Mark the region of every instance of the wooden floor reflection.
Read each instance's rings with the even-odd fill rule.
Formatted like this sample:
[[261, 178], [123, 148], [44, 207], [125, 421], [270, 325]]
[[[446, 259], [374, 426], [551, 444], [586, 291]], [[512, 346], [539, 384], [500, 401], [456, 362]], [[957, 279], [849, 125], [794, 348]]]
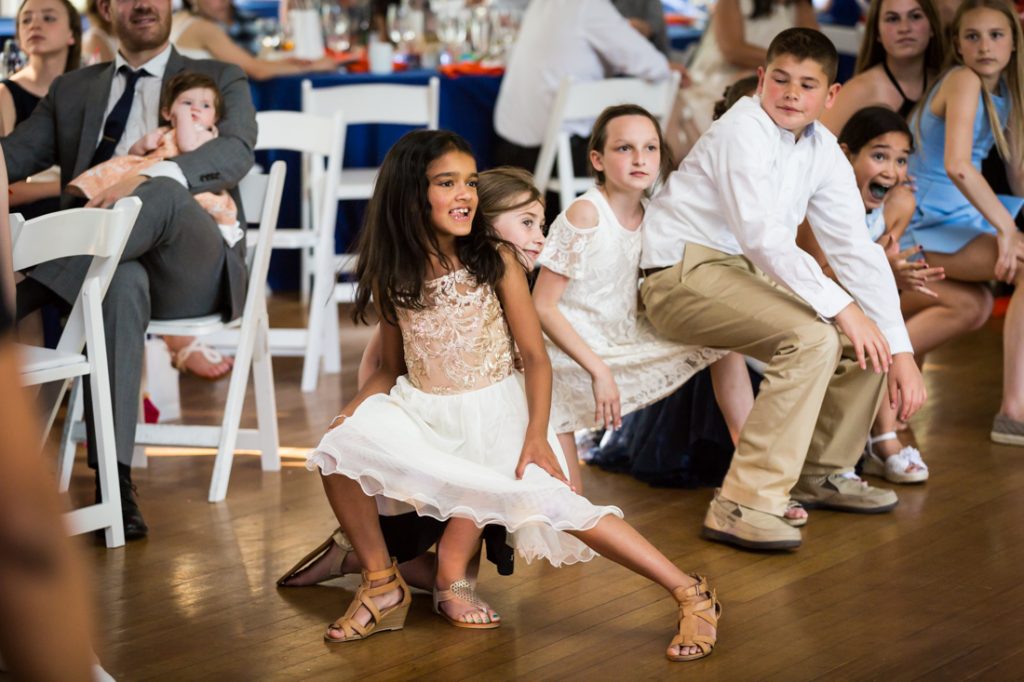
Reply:
[[[279, 591], [273, 581], [335, 527], [317, 477], [302, 468], [302, 455], [354, 391], [355, 371], [369, 332], [345, 322], [342, 377], [325, 376], [315, 394], [299, 393], [300, 359], [274, 360], [282, 445], [288, 448], [281, 473], [262, 473], [256, 456], [237, 457], [226, 503], [205, 502], [213, 455], [156, 457], [136, 475], [140, 503], [151, 529], [149, 539], [110, 551], [82, 538], [94, 576], [100, 621], [100, 660], [117, 679], [242, 680], [572, 679], [603, 680], [664, 679], [671, 675], [704, 680], [1021, 679], [1024, 666], [1024, 449], [993, 445], [987, 435], [999, 400], [1001, 343], [998, 321], [928, 358], [929, 404], [912, 425], [933, 474], [924, 486], [900, 488], [900, 504], [894, 513], [870, 518], [815, 511], [806, 529], [804, 547], [792, 554], [754, 554], [703, 541], [697, 535], [711, 490], [656, 490], [625, 476], [586, 470], [586, 492], [595, 502], [621, 505], [629, 520], [682, 567], [711, 576], [724, 606], [719, 645], [711, 658], [695, 663], [669, 664], [662, 653], [672, 634], [674, 607], [661, 591], [606, 560], [560, 569], [520, 562], [513, 577], [501, 578], [485, 566], [481, 590], [503, 616], [503, 628], [477, 633], [452, 628], [431, 613], [428, 595], [416, 595], [406, 629], [354, 644], [329, 645], [320, 640], [324, 625], [345, 611], [355, 582]], [[214, 423], [228, 386], [183, 380], [185, 411], [193, 418]], [[300, 315], [297, 302], [274, 300], [272, 318], [293, 324]], [[73, 493], [92, 495], [85, 467], [76, 470]], [[256, 412], [249, 401], [243, 422], [253, 426]]]

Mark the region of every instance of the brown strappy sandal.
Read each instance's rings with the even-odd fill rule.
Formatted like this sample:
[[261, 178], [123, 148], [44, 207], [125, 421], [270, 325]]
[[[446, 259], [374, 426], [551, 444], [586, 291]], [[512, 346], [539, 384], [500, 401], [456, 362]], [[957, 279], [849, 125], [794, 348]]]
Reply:
[[[666, 652], [668, 660], [676, 662], [695, 660], [710, 655], [717, 641], [718, 622], [722, 611], [721, 605], [717, 599], [715, 591], [709, 588], [706, 577], [697, 575], [692, 576], [698, 583], [688, 588], [678, 587], [671, 592], [679, 605], [678, 633], [672, 639], [669, 646], [689, 647], [698, 646], [702, 652], [688, 655], [671, 655]], [[714, 635], [699, 634], [699, 624], [702, 619], [716, 630]]]
[[297, 576], [319, 560], [333, 545], [337, 545], [341, 550], [341, 554], [330, 566], [328, 576], [317, 582], [316, 584], [345, 575], [340, 568], [347, 557], [354, 549], [341, 527], [338, 527], [331, 536], [296, 564], [285, 574], [278, 579], [276, 583], [279, 586], [291, 587], [287, 581]]
[[[465, 577], [453, 582], [447, 590], [439, 590], [435, 587], [433, 594], [433, 610], [455, 627], [470, 629], [494, 629], [500, 627], [501, 621], [492, 619], [491, 615], [494, 611], [491, 607], [478, 597], [471, 583]], [[473, 606], [486, 615], [487, 622], [479, 623], [459, 620], [450, 616], [440, 607], [441, 602], [458, 601]]]
[[[398, 570], [396, 558], [392, 557], [391, 564], [388, 568], [377, 571], [362, 571], [362, 582], [345, 614], [328, 627], [324, 635], [324, 640], [331, 643], [337, 643], [361, 640], [379, 632], [402, 629], [411, 603], [411, 592]], [[382, 610], [378, 608], [372, 598], [396, 590], [402, 590], [402, 598], [400, 602]], [[371, 615], [370, 621], [364, 626], [354, 619], [359, 608], [365, 608]], [[344, 632], [344, 638], [331, 637], [331, 629]], [[387, 579], [385, 583], [375, 586], [370, 583]]]

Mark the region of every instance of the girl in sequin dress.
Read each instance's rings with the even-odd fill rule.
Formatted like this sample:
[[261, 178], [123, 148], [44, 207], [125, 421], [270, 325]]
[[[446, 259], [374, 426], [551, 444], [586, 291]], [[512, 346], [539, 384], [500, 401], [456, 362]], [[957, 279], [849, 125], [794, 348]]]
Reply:
[[[356, 316], [363, 318], [373, 304], [381, 321], [382, 365], [343, 410], [306, 464], [321, 473], [327, 496], [364, 566], [363, 582], [346, 614], [328, 628], [325, 639], [340, 643], [403, 627], [412, 595], [386, 550], [373, 495], [411, 505], [419, 515], [450, 520], [439, 543], [434, 609], [453, 625], [472, 628], [496, 628], [499, 619], [465, 579], [467, 562], [478, 551], [480, 528], [490, 522], [505, 526], [523, 558], [543, 557], [555, 565], [591, 559], [597, 551], [666, 587], [679, 604], [678, 632], [666, 654], [675, 661], [706, 656], [714, 646], [719, 606], [705, 579], [684, 574], [626, 523], [619, 508], [593, 505], [567, 485], [565, 460], [555, 454], [557, 443], [547, 424], [550, 396], [550, 369], [523, 269], [515, 253], [483, 227], [477, 215], [476, 166], [466, 142], [445, 131], [417, 131], [404, 136], [389, 152], [381, 168], [360, 241]], [[518, 346], [525, 374], [514, 373], [513, 342]]]
[[[500, 167], [480, 173], [478, 177], [478, 209], [484, 226], [493, 230], [498, 237], [514, 247], [525, 269], [531, 272], [544, 244], [544, 197], [534, 184], [532, 174], [520, 168]], [[403, 578], [413, 587], [432, 590], [437, 556], [428, 550], [440, 539], [446, 523], [430, 517], [422, 517], [385, 499], [379, 499], [381, 528], [390, 554], [398, 560]], [[278, 580], [279, 586], [294, 587], [314, 585], [351, 573], [357, 573], [362, 568], [344, 530], [340, 527]], [[509, 575], [513, 572], [514, 554], [506, 542], [505, 528], [491, 525], [485, 528], [483, 535], [487, 558], [495, 564], [500, 575]], [[362, 387], [381, 365], [380, 325], [377, 325], [364, 350], [358, 373], [358, 388]], [[468, 579], [472, 582], [479, 564], [478, 558], [470, 563]]]

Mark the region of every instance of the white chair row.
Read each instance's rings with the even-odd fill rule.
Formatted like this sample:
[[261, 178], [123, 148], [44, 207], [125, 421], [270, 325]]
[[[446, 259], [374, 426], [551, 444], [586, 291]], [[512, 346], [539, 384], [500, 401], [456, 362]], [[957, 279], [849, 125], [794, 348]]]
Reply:
[[[236, 349], [221, 426], [171, 425], [138, 424], [136, 434], [136, 445], [170, 445], [192, 447], [217, 447], [217, 452], [208, 497], [211, 503], [225, 499], [235, 448], [260, 450], [263, 471], [278, 471], [280, 463], [274, 383], [268, 344], [269, 330], [265, 286], [285, 176], [285, 162], [275, 162], [268, 174], [250, 173], [239, 185], [243, 209], [248, 221], [259, 223], [259, 229], [249, 233], [249, 281], [242, 316], [234, 321], [224, 322], [219, 314], [175, 320], [152, 320], [146, 332], [158, 335], [207, 336], [235, 329]], [[85, 438], [81, 397], [77, 383], [73, 388], [60, 449], [59, 470], [61, 489], [66, 490], [69, 485], [76, 444]], [[240, 429], [240, 419], [251, 368], [254, 379], [258, 427], [254, 429]], [[105, 354], [92, 352], [98, 362]]]

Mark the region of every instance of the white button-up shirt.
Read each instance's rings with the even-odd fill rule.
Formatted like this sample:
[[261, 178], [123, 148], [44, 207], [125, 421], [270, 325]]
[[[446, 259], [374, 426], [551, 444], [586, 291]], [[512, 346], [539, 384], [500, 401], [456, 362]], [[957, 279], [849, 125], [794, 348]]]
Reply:
[[[823, 318], [830, 319], [855, 300], [886, 336], [892, 353], [913, 352], [900, 310], [898, 292], [884, 250], [870, 239], [865, 223], [865, 211], [852, 168], [830, 131], [814, 122], [798, 138], [775, 124], [755, 96], [741, 99], [716, 123], [701, 138], [651, 202], [644, 219], [642, 268], [669, 266], [681, 262], [686, 244], [692, 242], [729, 254], [746, 256], [755, 266], [809, 304]], [[843, 288], [824, 274], [813, 258], [795, 244], [797, 227], [806, 216]]]
[[[124, 156], [137, 140], [158, 127], [160, 100], [163, 78], [172, 48], [169, 43], [165, 50], [138, 68], [146, 70], [149, 75], [138, 79], [135, 88], [135, 94], [123, 134], [115, 147], [114, 156]], [[115, 74], [112, 81], [110, 93], [103, 121], [104, 123], [125, 90], [127, 77], [118, 71], [123, 64], [136, 70], [127, 63], [118, 51], [114, 61]], [[187, 188], [187, 181], [179, 166], [172, 161], [161, 161], [140, 173], [149, 177], [171, 177]], [[98, 145], [103, 133], [102, 126], [97, 141]]]
[[[563, 78], [569, 76], [578, 82], [594, 81], [617, 75], [626, 75], [657, 81], [669, 78], [670, 72], [666, 57], [629, 24], [608, 0], [535, 0], [528, 5], [504, 76], [495, 107], [494, 124], [498, 135], [520, 146], [535, 147], [542, 144], [554, 100]], [[589, 124], [567, 126], [575, 135], [590, 136]]]

